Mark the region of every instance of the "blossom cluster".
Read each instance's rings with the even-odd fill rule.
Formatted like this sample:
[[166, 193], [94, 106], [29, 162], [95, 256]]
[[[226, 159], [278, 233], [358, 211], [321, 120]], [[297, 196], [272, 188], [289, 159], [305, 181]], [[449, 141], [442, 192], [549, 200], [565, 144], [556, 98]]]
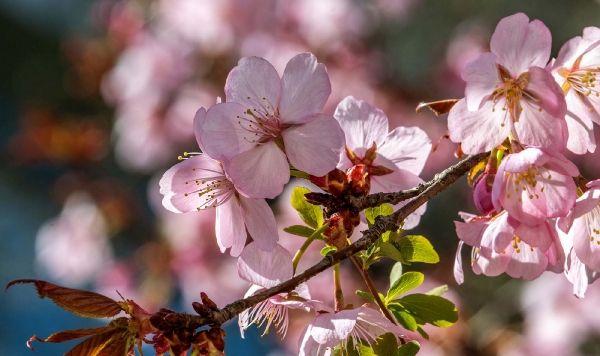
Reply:
[[491, 150], [491, 156], [482, 174], [475, 180], [473, 198], [482, 216], [461, 214], [465, 222], [456, 222], [456, 230], [460, 240], [455, 269], [455, 277], [460, 284], [464, 280], [459, 253], [463, 244], [473, 246], [472, 263], [474, 273], [494, 276], [505, 272], [512, 277], [533, 280], [547, 270], [565, 273], [574, 286], [575, 295], [583, 298], [588, 282], [587, 273], [600, 271], [598, 262], [600, 245], [598, 181], [587, 182], [580, 174], [578, 168], [564, 156], [566, 150], [578, 155], [596, 151], [592, 123], [599, 124], [600, 94], [596, 88], [596, 76], [600, 69], [600, 29], [590, 27], [585, 29], [582, 37], [574, 37], [562, 47], [557, 58], [550, 61], [551, 39], [550, 30], [539, 20], [530, 21], [526, 15], [520, 13], [502, 19], [497, 26], [490, 43], [490, 52], [481, 54], [466, 64], [461, 76], [466, 81], [465, 98], [457, 102], [449, 113], [448, 124], [450, 139], [461, 144], [462, 151], [470, 155]]

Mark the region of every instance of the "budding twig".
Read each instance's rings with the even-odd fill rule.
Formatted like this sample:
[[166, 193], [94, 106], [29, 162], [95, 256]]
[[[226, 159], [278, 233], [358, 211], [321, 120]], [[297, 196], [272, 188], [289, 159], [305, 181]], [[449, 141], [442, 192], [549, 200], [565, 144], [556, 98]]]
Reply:
[[325, 257], [319, 262], [303, 272], [276, 286], [263, 291], [247, 298], [238, 300], [216, 311], [212, 311], [212, 316], [206, 318], [198, 316], [197, 321], [202, 325], [214, 324], [219, 325], [235, 317], [245, 310], [252, 307], [269, 298], [280, 293], [290, 292], [302, 283], [340, 262], [359, 252], [368, 249], [385, 231], [396, 231], [400, 226], [401, 222], [418, 208], [439, 193], [446, 189], [480, 162], [488, 158], [490, 153], [486, 152], [471, 156], [437, 174], [433, 180], [410, 190], [396, 193], [374, 194], [361, 198], [357, 198], [356, 206], [361, 208], [374, 207], [386, 203], [393, 204], [414, 196], [415, 198], [389, 216], [378, 216], [370, 229], [363, 231], [363, 236], [352, 244]]

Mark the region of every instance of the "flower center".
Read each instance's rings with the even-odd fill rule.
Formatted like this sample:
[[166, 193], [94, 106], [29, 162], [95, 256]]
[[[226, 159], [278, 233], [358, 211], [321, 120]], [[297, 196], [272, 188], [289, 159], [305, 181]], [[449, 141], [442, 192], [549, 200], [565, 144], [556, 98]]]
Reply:
[[590, 243], [596, 241], [597, 244], [600, 245], [600, 206], [596, 206], [595, 208], [591, 210], [588, 214], [585, 215], [586, 219], [584, 224], [588, 226], [590, 237]]
[[[514, 184], [515, 194], [521, 204], [522, 200], [522, 192], [527, 192], [527, 196], [531, 199], [539, 199], [538, 190], [542, 193], [544, 192], [544, 187], [539, 188], [538, 185], [539, 181], [538, 179], [543, 177], [542, 172], [540, 172], [541, 167], [536, 166], [532, 166], [523, 172], [511, 174], [512, 182]], [[548, 171], [546, 177], [548, 180], [552, 179], [552, 175]], [[510, 199], [511, 197], [510, 191], [507, 188], [507, 198]]]
[[[508, 112], [513, 121], [518, 122], [520, 112], [523, 110], [521, 99], [524, 99], [537, 106], [537, 108], [541, 113], [542, 109], [538, 104], [542, 101], [536, 98], [533, 94], [529, 92], [525, 89], [529, 81], [530, 76], [529, 72], [522, 73], [517, 79], [512, 78], [510, 74], [505, 68], [498, 64], [498, 72], [501, 79], [500, 83], [496, 85], [495, 89], [491, 97], [494, 104], [491, 111], [496, 111], [496, 104], [503, 102], [502, 110]], [[506, 123], [502, 122], [500, 126], [504, 127]]]
[[[600, 91], [596, 87], [596, 82], [599, 80], [595, 77], [600, 70], [600, 66], [596, 68], [582, 68], [574, 70], [567, 75], [567, 80], [563, 86], [563, 91], [568, 91], [569, 88], [573, 88], [578, 94], [587, 96], [594, 95], [597, 97], [600, 97]], [[593, 108], [590, 108], [590, 111], [593, 111]]]
[[[186, 186], [190, 184], [197, 186], [190, 192], [183, 194], [186, 197], [197, 193], [199, 206], [195, 208], [199, 211], [205, 209], [214, 208], [228, 201], [236, 192], [232, 182], [228, 180], [222, 171], [213, 170], [204, 168], [192, 168], [192, 171], [202, 171], [202, 178], [197, 180], [185, 181]], [[184, 155], [186, 156], [190, 153], [186, 153]]]
[[265, 143], [280, 136], [283, 126], [279, 118], [279, 112], [264, 96], [261, 101], [250, 97], [246, 98], [254, 103], [253, 107], [248, 109], [242, 114], [237, 116], [238, 124], [250, 134], [243, 137], [246, 141], [254, 143], [258, 145]]

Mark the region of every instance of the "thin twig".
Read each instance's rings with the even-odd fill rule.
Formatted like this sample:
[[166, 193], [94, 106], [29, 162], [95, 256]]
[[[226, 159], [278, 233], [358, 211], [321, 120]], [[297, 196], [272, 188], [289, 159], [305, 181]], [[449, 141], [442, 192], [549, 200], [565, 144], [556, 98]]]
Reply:
[[[301, 273], [278, 285], [244, 299], [238, 300], [224, 307], [218, 311], [214, 311], [211, 318], [195, 317], [200, 325], [220, 325], [235, 317], [245, 310], [252, 307], [265, 300], [280, 293], [290, 292], [300, 284], [329, 268], [341, 261], [350, 257], [360, 251], [368, 249], [384, 232], [397, 230], [403, 220], [438, 193], [446, 189], [480, 162], [488, 157], [489, 152], [471, 156], [441, 172], [430, 182], [423, 184], [425, 188], [419, 195], [391, 215], [377, 217], [374, 224], [370, 229], [363, 231], [363, 236], [352, 244], [325, 257], [319, 262]], [[379, 204], [389, 202], [383, 199]]]

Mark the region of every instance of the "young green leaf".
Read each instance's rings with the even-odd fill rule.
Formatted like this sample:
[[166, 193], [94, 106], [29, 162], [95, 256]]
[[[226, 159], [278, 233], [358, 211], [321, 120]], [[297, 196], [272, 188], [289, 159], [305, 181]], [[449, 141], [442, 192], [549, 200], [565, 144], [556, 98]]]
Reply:
[[406, 329], [412, 331], [416, 331], [418, 326], [417, 322], [414, 317], [409, 314], [402, 305], [393, 302], [388, 305], [388, 308], [399, 323]]
[[322, 256], [326, 256], [331, 253], [335, 252], [337, 249], [335, 247], [328, 245], [323, 248], [322, 248], [320, 252]]
[[430, 295], [440, 296], [441, 297], [444, 293], [448, 291], [448, 286], [446, 285], [441, 285], [425, 293], [425, 294]]
[[397, 356], [416, 356], [420, 349], [420, 344], [416, 341], [413, 340], [403, 345], [398, 349]]
[[417, 326], [417, 331], [421, 336], [427, 340], [429, 340], [429, 335], [420, 325], [418, 328]]
[[357, 290], [356, 293], [359, 296], [372, 302], [372, 303], [376, 303], [375, 299], [373, 297], [370, 293], [360, 290]]
[[402, 274], [402, 265], [400, 262], [396, 262], [393, 267], [390, 273], [390, 286], [392, 286], [398, 278], [400, 278]]
[[390, 215], [394, 213], [394, 211], [391, 205], [385, 203], [377, 207], [365, 209], [365, 216], [368, 222], [369, 226], [373, 225], [377, 216], [386, 216]]
[[319, 228], [323, 223], [323, 215], [320, 207], [309, 203], [305, 200], [304, 195], [310, 192], [308, 188], [296, 186], [293, 191], [291, 197], [291, 204], [294, 209], [298, 212], [301, 218], [306, 224], [315, 229]]
[[386, 298], [386, 303], [394, 299], [400, 295], [409, 291], [419, 286], [423, 283], [424, 279], [424, 275], [419, 272], [405, 272], [389, 289]]
[[450, 326], [458, 320], [458, 315], [457, 310], [454, 304], [446, 299], [435, 295], [417, 294], [410, 294], [396, 301], [400, 304], [416, 319], [419, 324], [423, 324], [428, 323], [440, 327], [446, 327]]
[[382, 242], [380, 245], [380, 256], [387, 257], [394, 260], [398, 262], [401, 262], [405, 264], [409, 264], [405, 259], [400, 251], [392, 244], [388, 242]]
[[375, 355], [382, 356], [393, 355], [397, 354], [398, 350], [398, 341], [395, 335], [391, 333], [387, 333], [378, 337], [372, 345], [373, 350]]
[[404, 259], [409, 262], [421, 262], [433, 264], [439, 262], [439, 256], [429, 241], [425, 237], [418, 235], [408, 235], [398, 241], [397, 245]]
[[302, 225], [293, 225], [283, 229], [284, 231], [293, 235], [304, 237], [308, 238], [309, 237], [313, 234], [315, 230], [309, 227]]

